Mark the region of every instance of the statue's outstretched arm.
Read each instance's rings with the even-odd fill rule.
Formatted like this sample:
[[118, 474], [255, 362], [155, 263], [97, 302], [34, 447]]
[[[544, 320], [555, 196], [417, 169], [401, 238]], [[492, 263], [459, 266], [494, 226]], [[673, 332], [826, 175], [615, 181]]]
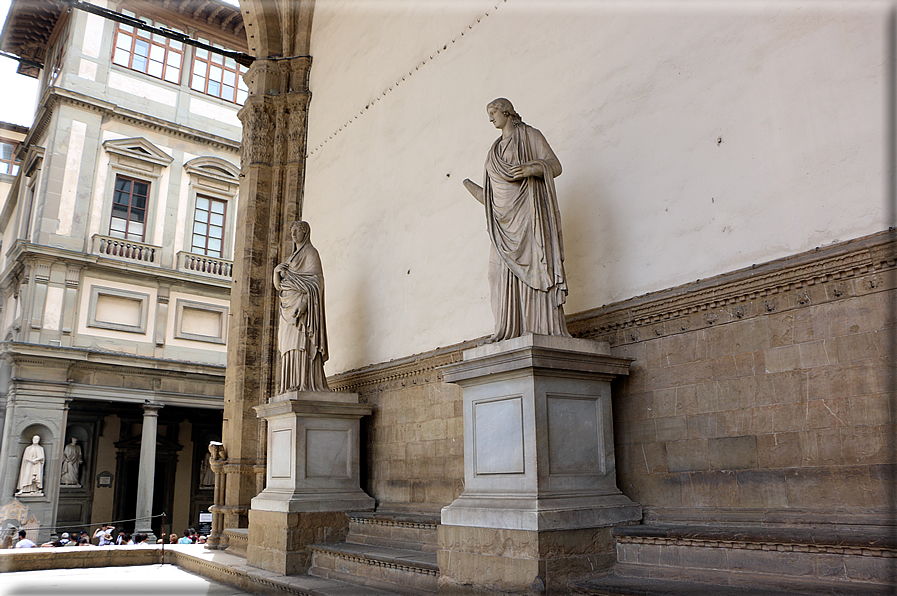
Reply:
[[465, 187], [476, 200], [482, 204], [484, 204], [484, 199], [483, 188], [478, 185], [469, 179], [465, 179], [463, 183]]

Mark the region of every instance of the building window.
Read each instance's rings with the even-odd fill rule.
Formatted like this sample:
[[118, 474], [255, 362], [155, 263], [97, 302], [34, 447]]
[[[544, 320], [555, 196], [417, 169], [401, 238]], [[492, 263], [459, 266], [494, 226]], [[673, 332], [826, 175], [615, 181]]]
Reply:
[[222, 251], [226, 205], [225, 201], [199, 195], [196, 199], [196, 204], [193, 231], [192, 252], [199, 254], [220, 258], [222, 257]]
[[[116, 28], [116, 34], [113, 58], [113, 63], [126, 67], [175, 84], [179, 85], [184, 53], [183, 42], [166, 38], [158, 34], [140, 30], [134, 27], [119, 23]], [[151, 26], [170, 29], [181, 32], [177, 29], [140, 16], [141, 21]], [[123, 9], [121, 14], [136, 17], [134, 13]]]
[[[231, 58], [197, 48], [194, 55], [190, 86], [194, 90], [242, 105], [245, 101], [248, 94], [248, 89], [241, 76], [249, 70]], [[208, 40], [199, 39], [199, 41], [212, 45]]]
[[149, 190], [149, 183], [118, 175], [116, 178], [109, 235], [116, 238], [142, 242], [144, 238], [147, 199]]
[[0, 173], [5, 174], [16, 175], [18, 171], [20, 162], [15, 157], [15, 153], [19, 143], [15, 141], [4, 139], [0, 139]]

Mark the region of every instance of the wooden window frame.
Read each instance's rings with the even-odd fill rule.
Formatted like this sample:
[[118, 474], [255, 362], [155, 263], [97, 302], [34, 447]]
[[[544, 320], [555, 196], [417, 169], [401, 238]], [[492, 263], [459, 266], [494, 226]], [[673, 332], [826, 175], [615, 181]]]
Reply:
[[[197, 194], [194, 203], [193, 228], [191, 232], [191, 252], [195, 254], [200, 254], [215, 258], [223, 258], [225, 235], [227, 227], [227, 213], [228, 201], [220, 198], [202, 194]], [[211, 204], [216, 202], [223, 204], [222, 222], [222, 226], [214, 226], [221, 228], [221, 235], [218, 239], [221, 244], [218, 254], [210, 254], [209, 243], [210, 233], [209, 235], [210, 217], [212, 213]], [[198, 203], [200, 199], [207, 199], [210, 203], [210, 208], [208, 211], [209, 218], [205, 221], [199, 221], [198, 217], [200, 210]], [[207, 227], [205, 235], [195, 233], [195, 227], [197, 223], [204, 223]], [[205, 242], [203, 247], [197, 247], [196, 242], [197, 236], [204, 238]], [[204, 252], [197, 252], [200, 250]]]
[[[131, 189], [129, 192], [128, 215], [126, 222], [123, 240], [144, 243], [146, 238], [148, 210], [152, 186], [151, 182], [130, 176], [120, 174], [116, 174], [113, 186], [112, 208], [110, 212], [109, 237], [120, 238], [113, 232], [121, 233], [112, 229], [113, 222], [116, 218], [114, 214], [116, 193], [121, 192], [117, 189], [118, 185], [118, 181], [122, 179], [131, 182]], [[142, 223], [143, 227], [143, 231], [139, 239], [134, 235], [136, 237], [130, 237], [127, 223], [131, 221], [130, 216], [133, 204], [133, 199], [135, 195], [133, 191], [134, 183], [146, 184], [146, 194], [136, 196], [143, 196], [145, 200]]]
[[[186, 51], [183, 42], [177, 41], [117, 22], [113, 42], [112, 63], [179, 86], [183, 76]], [[161, 76], [157, 76], [149, 72], [152, 60], [153, 46], [163, 49]], [[135, 50], [138, 41], [142, 41], [148, 44], [147, 54], [144, 58], [146, 62], [142, 69], [134, 66]], [[177, 77], [167, 78], [170, 69], [176, 66], [168, 63], [170, 54], [177, 54], [180, 58], [176, 67], [177, 71]], [[130, 38], [130, 44], [127, 51], [119, 47], [119, 36], [126, 36]], [[127, 53], [126, 65], [116, 61], [119, 52]], [[147, 23], [156, 26], [162, 26], [151, 19], [134, 16]]]
[[[247, 67], [241, 65], [234, 60], [197, 47], [194, 51], [189, 74], [189, 85], [190, 89], [210, 96], [219, 98], [225, 101], [242, 105], [249, 94], [242, 77], [248, 70]], [[226, 72], [234, 73], [235, 78], [233, 90], [229, 95], [225, 95], [224, 77]], [[202, 84], [196, 83], [197, 73], [196, 75], [197, 64], [203, 64], [205, 74], [202, 78]], [[221, 68], [221, 77], [213, 82], [209, 75], [212, 68]], [[218, 84], [218, 92], [210, 91], [210, 81]]]
[[[16, 159], [16, 151], [21, 143], [11, 139], [0, 137], [0, 143], [12, 145], [12, 151], [10, 160], [2, 159], [2, 154], [0, 154], [0, 164], [3, 164], [0, 174], [15, 175], [22, 162]], [[14, 167], [16, 171], [11, 171]]]

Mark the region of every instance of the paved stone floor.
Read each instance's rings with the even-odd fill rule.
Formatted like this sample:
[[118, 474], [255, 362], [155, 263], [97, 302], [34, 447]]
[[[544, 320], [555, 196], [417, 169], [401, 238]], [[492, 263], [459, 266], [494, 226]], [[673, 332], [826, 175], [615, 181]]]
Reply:
[[243, 596], [249, 593], [212, 581], [180, 569], [172, 564], [135, 566], [14, 572], [0, 574], [0, 596], [198, 596]]

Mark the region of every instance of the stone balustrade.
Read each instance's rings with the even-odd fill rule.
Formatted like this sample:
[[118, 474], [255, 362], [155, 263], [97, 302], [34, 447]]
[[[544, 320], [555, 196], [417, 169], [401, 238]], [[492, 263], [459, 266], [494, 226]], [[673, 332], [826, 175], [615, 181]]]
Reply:
[[191, 273], [199, 273], [216, 277], [228, 279], [232, 279], [233, 267], [233, 262], [227, 260], [195, 254], [185, 251], [178, 252], [178, 270]]
[[161, 247], [133, 241], [120, 239], [108, 236], [98, 235], [94, 235], [92, 239], [93, 243], [93, 253], [105, 256], [109, 256], [130, 261], [135, 261], [148, 264], [158, 265], [161, 257]]

